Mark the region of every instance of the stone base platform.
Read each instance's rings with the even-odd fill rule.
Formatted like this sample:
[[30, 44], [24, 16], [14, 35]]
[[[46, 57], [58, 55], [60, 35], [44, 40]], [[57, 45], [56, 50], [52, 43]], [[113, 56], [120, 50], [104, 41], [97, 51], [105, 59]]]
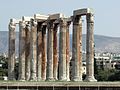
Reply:
[[22, 82], [14, 81], [7, 81], [9, 82], [5, 81], [0, 81], [0, 90], [120, 90], [120, 82], [36, 82], [30, 81], [32, 82], [26, 82], [26, 81], [24, 82], [20, 81]]

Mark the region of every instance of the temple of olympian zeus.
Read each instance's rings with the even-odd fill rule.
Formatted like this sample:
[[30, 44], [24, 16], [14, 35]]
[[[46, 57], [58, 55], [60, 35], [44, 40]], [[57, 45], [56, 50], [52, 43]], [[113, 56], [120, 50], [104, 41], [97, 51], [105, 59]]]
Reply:
[[[19, 29], [19, 69], [18, 80], [23, 81], [28, 81], [26, 80], [35, 81], [82, 81], [82, 16], [86, 16], [87, 31], [86, 36], [86, 77], [85, 81], [97, 81], [94, 77], [94, 33], [93, 35], [94, 24], [93, 11], [89, 8], [85, 8], [83, 9], [73, 10], [73, 15], [69, 17], [65, 17], [63, 14], [57, 13], [59, 14], [45, 15], [36, 14], [32, 17], [27, 17], [23, 16], [22, 19], [10, 19], [9, 28], [9, 50], [8, 71], [8, 80], [15, 80], [15, 39], [16, 25], [18, 25]], [[72, 23], [73, 24], [72, 41], [72, 57], [71, 62], [70, 59], [70, 44], [69, 27]], [[70, 61], [71, 63], [72, 65], [70, 66]], [[58, 32], [59, 29], [59, 34]]]

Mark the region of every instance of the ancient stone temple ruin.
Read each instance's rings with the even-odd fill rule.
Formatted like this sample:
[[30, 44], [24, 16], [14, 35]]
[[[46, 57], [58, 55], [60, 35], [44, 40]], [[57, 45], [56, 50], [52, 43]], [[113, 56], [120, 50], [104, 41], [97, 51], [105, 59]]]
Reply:
[[[55, 80], [62, 81], [82, 81], [82, 16], [86, 16], [87, 31], [86, 36], [86, 69], [87, 75], [85, 81], [97, 81], [94, 77], [94, 36], [93, 32], [94, 26], [94, 15], [92, 10], [88, 8], [84, 8], [84, 9], [75, 10], [73, 11], [73, 15], [69, 17], [65, 17], [65, 15], [59, 13], [57, 14], [45, 15], [35, 14], [35, 15], [31, 17], [27, 17], [23, 16], [22, 19], [10, 19], [9, 28], [9, 51], [8, 72], [8, 79], [11, 80], [15, 80], [15, 55], [16, 57], [15, 50], [15, 42], [16, 38], [15, 35], [17, 25], [19, 28], [19, 71], [18, 80], [25, 81], [25, 80], [36, 81], [57, 81]], [[70, 25], [73, 24], [72, 41], [72, 59], [70, 60], [70, 38], [69, 33]], [[70, 67], [70, 61], [71, 63], [72, 64]]]

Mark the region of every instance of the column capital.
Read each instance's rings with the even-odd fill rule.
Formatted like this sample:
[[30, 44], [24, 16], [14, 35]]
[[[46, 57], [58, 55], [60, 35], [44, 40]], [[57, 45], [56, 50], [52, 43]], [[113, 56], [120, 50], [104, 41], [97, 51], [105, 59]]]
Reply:
[[82, 17], [78, 16], [73, 16], [73, 24], [78, 24], [76, 25], [80, 24], [80, 18]]
[[25, 28], [26, 26], [26, 22], [24, 21], [19, 21], [20, 28]]
[[30, 24], [28, 22], [26, 25], [26, 28], [30, 30]]
[[48, 19], [47, 24], [47, 28], [49, 29], [53, 29], [54, 26], [53, 22], [55, 21]]
[[59, 23], [54, 23], [54, 29], [56, 32], [59, 24]]
[[65, 18], [61, 18], [59, 21], [60, 26], [66, 27], [67, 25], [67, 19]]
[[92, 23], [94, 23], [94, 14], [90, 13], [91, 14], [87, 14], [86, 17], [87, 22]]
[[42, 30], [43, 34], [46, 34], [46, 31], [47, 25], [42, 25]]
[[10, 29], [15, 29], [16, 28], [16, 24], [15, 19], [10, 19], [9, 28]]
[[67, 22], [67, 26], [68, 30], [71, 24], [71, 22]]
[[33, 19], [31, 19], [31, 25], [37, 27], [37, 21]]

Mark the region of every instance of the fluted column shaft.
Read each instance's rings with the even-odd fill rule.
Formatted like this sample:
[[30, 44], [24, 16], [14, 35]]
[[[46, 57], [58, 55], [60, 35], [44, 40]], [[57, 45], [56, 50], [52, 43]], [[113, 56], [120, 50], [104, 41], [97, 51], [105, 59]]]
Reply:
[[36, 68], [37, 62], [37, 22], [32, 19], [31, 22], [31, 43], [30, 41], [31, 47], [31, 76], [30, 80], [37, 80], [36, 74], [36, 70], [37, 66]]
[[79, 80], [82, 81], [82, 18], [80, 16], [79, 23]]
[[79, 73], [80, 69], [79, 71], [80, 67], [80, 55], [79, 57], [80, 53], [79, 55], [80, 51], [80, 17], [76, 16], [74, 16], [73, 25], [73, 37], [72, 50], [72, 61], [73, 59], [72, 64], [73, 64], [72, 67], [73, 65], [72, 69], [72, 73], [73, 77], [72, 80], [75, 81], [81, 81], [80, 78], [80, 71]]
[[57, 75], [58, 77], [58, 45], [56, 44], [58, 44], [57, 40], [59, 39], [57, 38], [58, 36], [57, 34], [58, 24], [55, 24], [54, 26], [53, 35], [54, 33], [53, 38], [53, 76], [55, 80], [58, 80]]
[[26, 43], [25, 38], [26, 38], [25, 29], [26, 25], [24, 21], [20, 21], [19, 24], [19, 80], [25, 80], [25, 49], [26, 51], [25, 46], [25, 41]]
[[53, 22], [49, 20], [48, 21], [47, 25], [48, 24], [47, 28], [48, 28], [47, 44], [47, 75], [46, 79], [49, 81], [53, 80], [54, 79], [53, 76]]
[[69, 30], [70, 22], [68, 22], [67, 25], [66, 38], [66, 73], [67, 81], [70, 81], [70, 39]]
[[61, 19], [60, 22], [60, 27], [59, 40], [59, 80], [64, 81], [66, 80], [66, 35], [67, 23], [65, 19]]
[[87, 23], [87, 31], [86, 44], [86, 66], [87, 72], [86, 81], [96, 81], [96, 79], [94, 77], [94, 36], [93, 32], [94, 28], [94, 21], [93, 14], [88, 14], [86, 15]]
[[38, 27], [37, 30], [38, 28], [37, 35], [37, 73], [38, 81], [42, 80], [41, 79], [41, 75], [42, 69], [41, 70], [42, 66], [42, 24], [40, 23], [38, 23]]
[[14, 70], [15, 70], [14, 66], [15, 68], [15, 29], [16, 25], [15, 22], [10, 22], [9, 27], [9, 43], [8, 56], [8, 80], [14, 80], [15, 78], [15, 74], [14, 76], [15, 72]]
[[25, 42], [25, 50], [26, 48], [25, 55], [25, 72], [26, 80], [29, 80], [30, 78], [30, 26], [31, 25], [27, 24], [25, 30], [26, 37]]
[[46, 63], [47, 55], [45, 54], [47, 54], [46, 50], [48, 49], [46, 49], [47, 45], [46, 47], [47, 43], [46, 32], [46, 25], [42, 27], [42, 50], [43, 48], [42, 53], [42, 80], [46, 80]]

